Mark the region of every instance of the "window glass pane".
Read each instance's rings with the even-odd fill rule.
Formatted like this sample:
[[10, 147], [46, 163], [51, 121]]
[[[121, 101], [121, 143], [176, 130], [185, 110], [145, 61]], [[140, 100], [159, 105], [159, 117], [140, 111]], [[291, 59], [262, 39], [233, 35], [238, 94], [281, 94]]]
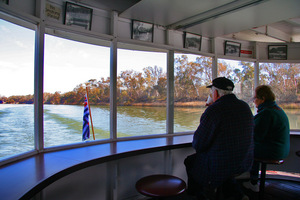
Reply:
[[35, 32], [31, 30], [8, 22], [0, 19], [0, 86], [0, 138], [0, 160], [12, 155], [22, 153], [34, 149], [34, 127], [33, 104], [34, 82], [34, 46]]
[[290, 63], [260, 63], [260, 72], [259, 76], [261, 85], [265, 84], [271, 86], [274, 92], [276, 97], [276, 101], [284, 110], [288, 116], [290, 124], [290, 129], [300, 129], [300, 64]]
[[174, 99], [175, 103], [174, 112], [174, 132], [178, 132], [195, 131], [199, 124], [200, 117], [205, 109], [205, 103], [207, 98], [210, 90], [205, 87], [211, 83], [212, 71], [212, 58], [203, 56], [188, 54], [175, 54], [174, 77], [175, 84], [174, 85]]
[[252, 100], [254, 88], [254, 64], [255, 63], [251, 62], [238, 61], [234, 60], [218, 59], [218, 76], [221, 77], [223, 76], [233, 81], [235, 85], [234, 91], [233, 91], [239, 99], [243, 100], [248, 103], [251, 108], [253, 108], [253, 104]]
[[167, 54], [165, 53], [125, 50], [123, 49], [118, 49], [118, 58], [117, 83], [118, 87], [117, 98], [118, 103], [117, 112], [117, 137], [123, 137], [144, 135], [159, 134], [166, 133], [166, 91], [167, 86], [166, 71], [166, 60]]
[[86, 86], [88, 86], [90, 107], [91, 108], [90, 129], [90, 136], [89, 140], [93, 140], [93, 136], [91, 120], [92, 119], [95, 137], [95, 139], [102, 139], [109, 138], [109, 70], [110, 48], [73, 41], [49, 35], [45, 35], [45, 41], [44, 100], [44, 139], [45, 147], [81, 142], [82, 138], [84, 103], [84, 99], [86, 92]]

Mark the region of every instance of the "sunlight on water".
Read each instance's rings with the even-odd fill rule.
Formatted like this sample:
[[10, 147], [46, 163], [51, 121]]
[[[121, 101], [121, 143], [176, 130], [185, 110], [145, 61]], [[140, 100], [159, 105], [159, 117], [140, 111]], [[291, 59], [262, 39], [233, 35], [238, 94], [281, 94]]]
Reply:
[[0, 105], [0, 128], [1, 126], [0, 133], [0, 158], [3, 157], [28, 151], [34, 149], [33, 134], [34, 136], [33, 112], [33, 105]]
[[166, 133], [166, 107], [143, 107], [121, 106], [118, 107], [117, 123], [118, 137], [131, 136], [143, 135], [160, 134]]
[[177, 107], [179, 108], [174, 108], [174, 132], [178, 132], [195, 131], [197, 128], [199, 124], [201, 115], [205, 110], [205, 108], [187, 108]]
[[[34, 149], [34, 126], [33, 105], [22, 105], [0, 104], [0, 159]], [[46, 147], [82, 142], [82, 134], [83, 106], [79, 105], [44, 105], [44, 142]], [[118, 137], [145, 135], [158, 134], [166, 133], [166, 107], [142, 107], [118, 106], [117, 123]], [[199, 124], [200, 118], [205, 109], [203, 108], [184, 108], [180, 107], [174, 109], [174, 132], [181, 132], [194, 131]], [[109, 138], [109, 120], [110, 110], [108, 106], [91, 106], [94, 129], [96, 139], [102, 139]], [[291, 129], [300, 129], [300, 110], [285, 110], [290, 120]], [[91, 132], [90, 140], [94, 139]]]
[[[45, 143], [45, 147], [55, 146], [63, 144], [75, 143], [82, 142], [82, 135], [83, 113], [83, 106], [75, 105], [44, 105], [44, 121]], [[95, 107], [91, 106], [92, 113], [92, 117], [94, 129], [96, 139], [102, 139], [109, 138], [109, 109], [105, 108]], [[90, 139], [92, 139], [92, 129], [91, 131], [91, 135]]]

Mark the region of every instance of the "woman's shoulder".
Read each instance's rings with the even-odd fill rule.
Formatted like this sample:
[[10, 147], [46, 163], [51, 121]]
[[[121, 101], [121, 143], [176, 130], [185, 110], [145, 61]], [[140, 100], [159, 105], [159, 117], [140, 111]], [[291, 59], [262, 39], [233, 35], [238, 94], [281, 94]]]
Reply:
[[273, 115], [273, 113], [272, 109], [268, 108], [264, 108], [258, 112], [255, 116], [255, 119], [260, 118], [269, 117]]

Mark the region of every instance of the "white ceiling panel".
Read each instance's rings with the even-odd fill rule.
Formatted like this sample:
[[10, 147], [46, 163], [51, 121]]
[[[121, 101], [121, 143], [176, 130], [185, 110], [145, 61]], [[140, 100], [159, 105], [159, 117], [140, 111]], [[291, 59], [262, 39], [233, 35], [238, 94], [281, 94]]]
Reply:
[[[265, 39], [289, 42], [300, 42], [300, 0], [109, 0], [80, 0], [82, 3], [91, 4], [100, 8], [112, 11], [117, 11], [122, 18], [139, 20], [166, 27], [167, 29], [184, 31], [199, 34], [205, 37], [231, 37], [233, 34], [241, 40], [260, 41]], [[262, 29], [267, 29], [268, 31], [263, 32]]]

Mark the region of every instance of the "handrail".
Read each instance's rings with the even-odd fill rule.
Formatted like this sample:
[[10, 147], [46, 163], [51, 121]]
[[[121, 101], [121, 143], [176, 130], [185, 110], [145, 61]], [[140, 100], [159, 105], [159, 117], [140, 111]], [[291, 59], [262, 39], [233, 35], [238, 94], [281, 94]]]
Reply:
[[124, 141], [118, 141], [77, 148], [51, 152], [43, 152], [29, 157], [0, 167], [0, 195], [2, 199], [29, 199], [52, 183], [65, 176], [84, 168], [98, 164], [121, 158], [159, 151], [163, 151], [173, 149], [191, 147], [192, 135], [175, 135], [172, 137], [166, 137]]
[[[191, 143], [193, 136], [192, 134], [186, 134], [184, 135], [177, 135], [154, 138], [142, 138], [134, 140], [110, 141], [110, 142], [92, 145], [54, 151], [47, 151], [32, 155], [26, 158], [9, 163], [0, 167], [0, 193], [1, 199], [29, 199], [52, 183], [67, 175], [88, 167], [122, 158], [160, 151], [163, 151], [180, 148], [187, 148], [191, 147]], [[293, 165], [296, 163], [290, 159], [298, 158], [294, 153], [299, 149], [291, 149], [292, 151], [290, 156], [286, 159], [287, 163], [292, 161]], [[291, 135], [291, 136], [299, 142], [299, 135]], [[293, 171], [295, 166], [292, 166]]]

